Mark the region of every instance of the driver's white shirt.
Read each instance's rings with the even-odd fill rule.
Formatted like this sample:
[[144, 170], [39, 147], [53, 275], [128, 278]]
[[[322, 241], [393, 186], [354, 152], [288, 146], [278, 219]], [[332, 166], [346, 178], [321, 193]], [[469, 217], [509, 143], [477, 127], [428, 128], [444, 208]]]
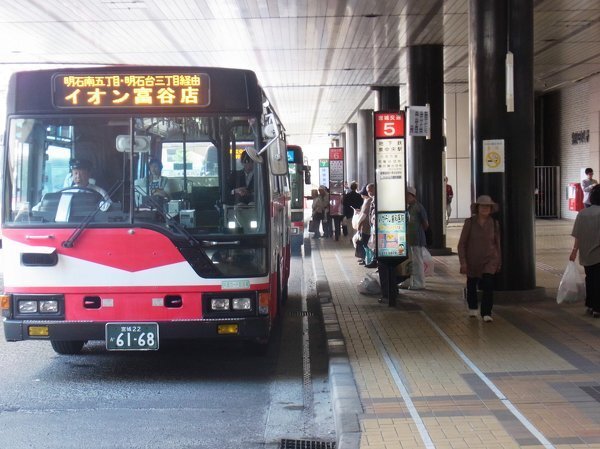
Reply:
[[89, 184], [88, 182], [88, 186], [82, 187], [75, 185], [71, 189], [83, 188], [81, 189], [87, 189], [95, 191], [103, 197], [103, 201], [101, 202], [100, 209], [102, 211], [107, 211], [112, 203], [107, 191], [100, 187], [94, 184]]

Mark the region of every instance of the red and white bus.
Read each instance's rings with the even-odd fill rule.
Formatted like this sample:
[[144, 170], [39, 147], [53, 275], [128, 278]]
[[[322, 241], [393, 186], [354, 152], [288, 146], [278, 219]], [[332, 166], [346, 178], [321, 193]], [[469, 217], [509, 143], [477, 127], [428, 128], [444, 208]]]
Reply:
[[[286, 296], [290, 266], [290, 194], [284, 130], [252, 71], [220, 68], [120, 66], [17, 72], [9, 83], [1, 216], [3, 233], [4, 291], [0, 299], [6, 340], [48, 340], [58, 354], [77, 354], [87, 341], [104, 340], [108, 350], [157, 350], [160, 341], [182, 339], [244, 339], [264, 349]], [[253, 166], [241, 189], [246, 195], [237, 195], [242, 165]], [[162, 169], [161, 178], [149, 173], [150, 162]]]

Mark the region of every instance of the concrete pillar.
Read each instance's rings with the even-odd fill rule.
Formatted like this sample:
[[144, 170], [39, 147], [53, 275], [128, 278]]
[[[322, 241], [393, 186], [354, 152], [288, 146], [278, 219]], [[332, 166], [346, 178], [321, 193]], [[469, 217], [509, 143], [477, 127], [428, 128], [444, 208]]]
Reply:
[[[473, 199], [482, 194], [490, 195], [500, 206], [498, 217], [501, 227], [502, 259], [502, 270], [497, 277], [497, 288], [501, 290], [526, 290], [535, 288], [534, 193], [534, 103], [533, 80], [533, 0], [469, 0], [469, 63], [471, 118], [471, 153], [473, 184]], [[490, 164], [483, 160], [483, 140], [504, 140], [504, 172], [489, 172]], [[514, 54], [514, 112], [507, 112], [506, 99], [506, 59], [507, 49]]]
[[348, 123], [345, 127], [345, 133], [346, 137], [345, 142], [346, 143], [345, 148], [346, 179], [350, 182], [354, 180], [358, 181], [357, 176], [357, 123]]
[[373, 131], [373, 111], [369, 109], [363, 109], [358, 111], [357, 130], [357, 178], [360, 188], [366, 184], [374, 182], [375, 178], [374, 168]]
[[426, 209], [432, 234], [432, 243], [430, 247], [432, 253], [441, 254], [450, 252], [446, 247], [446, 238], [444, 230], [445, 222], [445, 196], [443, 178], [443, 160], [444, 152], [443, 129], [444, 93], [443, 76], [443, 45], [420, 45], [408, 47], [408, 106], [421, 106], [430, 105], [430, 113], [431, 135], [429, 139], [419, 136], [413, 137], [407, 136], [407, 184], [414, 186], [417, 191], [418, 200]]
[[387, 111], [394, 112], [400, 110], [400, 95], [398, 86], [373, 86], [372, 90], [376, 91], [375, 104], [375, 111]]

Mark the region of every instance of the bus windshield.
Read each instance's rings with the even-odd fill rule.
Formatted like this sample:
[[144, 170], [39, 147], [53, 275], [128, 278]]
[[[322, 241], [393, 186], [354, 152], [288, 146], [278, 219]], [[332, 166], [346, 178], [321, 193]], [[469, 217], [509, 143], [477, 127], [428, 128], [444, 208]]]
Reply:
[[127, 226], [132, 225], [154, 227], [166, 233], [183, 228], [191, 235], [266, 234], [265, 166], [249, 157], [248, 147], [258, 148], [259, 140], [255, 126], [257, 117], [232, 115], [146, 117], [121, 115], [95, 116], [81, 114], [67, 116], [11, 118], [8, 129], [5, 205], [9, 209], [5, 216], [5, 225], [35, 227], [81, 226]]

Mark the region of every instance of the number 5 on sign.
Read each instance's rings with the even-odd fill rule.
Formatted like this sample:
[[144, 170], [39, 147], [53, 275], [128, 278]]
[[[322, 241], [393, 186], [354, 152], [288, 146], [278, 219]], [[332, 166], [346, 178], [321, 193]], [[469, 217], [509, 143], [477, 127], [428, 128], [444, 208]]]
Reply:
[[405, 132], [405, 118], [403, 112], [392, 113], [376, 112], [375, 115], [375, 138], [392, 138], [403, 137]]

